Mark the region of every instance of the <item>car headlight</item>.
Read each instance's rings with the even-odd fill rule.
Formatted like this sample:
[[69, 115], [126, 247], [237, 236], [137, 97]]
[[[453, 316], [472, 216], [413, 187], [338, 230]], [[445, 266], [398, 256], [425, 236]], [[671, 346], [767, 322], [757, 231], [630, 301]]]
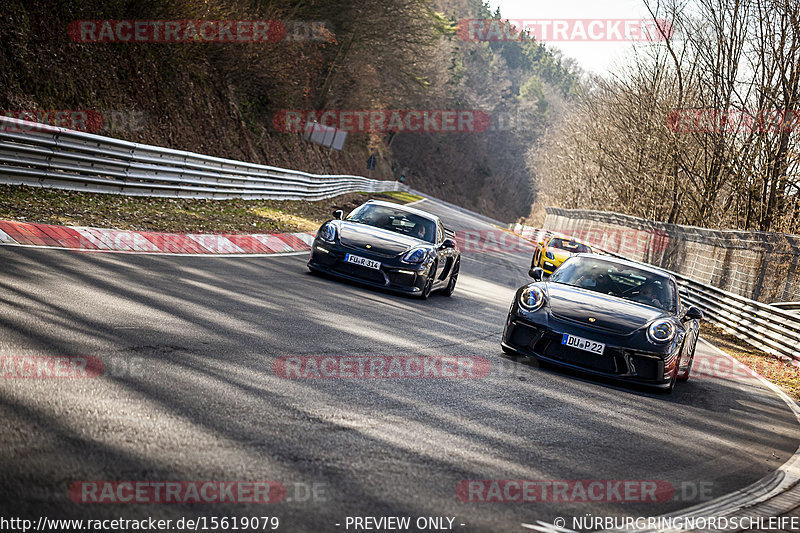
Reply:
[[335, 239], [336, 233], [335, 227], [332, 223], [328, 222], [321, 227], [317, 235], [321, 240], [326, 242], [333, 243]]
[[669, 342], [674, 339], [677, 331], [674, 323], [666, 319], [659, 319], [652, 323], [647, 330], [647, 334], [650, 341], [654, 343], [664, 343]]
[[522, 308], [528, 311], [535, 311], [539, 309], [543, 306], [545, 300], [544, 291], [537, 286], [528, 286], [519, 294], [519, 303]]
[[427, 258], [427, 253], [426, 249], [422, 248], [415, 248], [405, 253], [401, 260], [406, 263], [414, 264], [418, 264], [423, 262]]
[[553, 260], [555, 260], [555, 257], [553, 253], [554, 252], [548, 251], [545, 254], [546, 258], [552, 261]]

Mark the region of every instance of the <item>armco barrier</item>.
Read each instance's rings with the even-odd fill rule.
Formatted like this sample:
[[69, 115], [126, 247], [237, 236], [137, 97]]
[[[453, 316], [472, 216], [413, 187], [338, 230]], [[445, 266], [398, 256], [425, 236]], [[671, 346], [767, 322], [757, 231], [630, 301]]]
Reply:
[[[678, 282], [683, 298], [690, 304], [701, 308], [709, 321], [757, 348], [785, 360], [800, 361], [800, 314], [778, 306], [766, 304], [737, 295], [710, 285], [697, 282], [679, 274], [672, 272]], [[537, 240], [547, 234], [570, 236], [513, 223], [508, 229], [524, 237]], [[597, 234], [597, 239], [591, 237], [582, 239], [597, 250], [619, 257], [624, 256], [606, 251], [602, 247], [603, 234]]]
[[6, 117], [0, 115], [0, 183], [138, 196], [227, 199], [319, 200], [357, 191], [373, 192], [406, 191], [406, 187], [398, 182], [375, 180], [359, 176], [337, 175], [318, 175], [142, 144]]
[[800, 236], [782, 233], [735, 230], [721, 230], [666, 223], [611, 212], [547, 207], [544, 227], [580, 239], [589, 240], [606, 250], [679, 273], [694, 280], [764, 303], [800, 301]]

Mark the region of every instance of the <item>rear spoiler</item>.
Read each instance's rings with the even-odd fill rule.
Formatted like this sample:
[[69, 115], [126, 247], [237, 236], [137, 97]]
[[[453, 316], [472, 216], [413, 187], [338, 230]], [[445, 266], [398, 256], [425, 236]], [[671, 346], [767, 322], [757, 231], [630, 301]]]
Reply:
[[455, 231], [445, 227], [444, 229], [445, 235], [446, 237], [455, 238]]

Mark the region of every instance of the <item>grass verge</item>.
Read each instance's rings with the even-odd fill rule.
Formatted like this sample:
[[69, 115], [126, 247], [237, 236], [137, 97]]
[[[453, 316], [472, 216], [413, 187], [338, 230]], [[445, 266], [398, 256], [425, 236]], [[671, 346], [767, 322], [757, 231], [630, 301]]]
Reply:
[[725, 352], [781, 388], [796, 401], [800, 401], [800, 369], [784, 362], [772, 355], [761, 351], [751, 346], [740, 339], [707, 322], [703, 322], [701, 328], [701, 337], [707, 340]]
[[125, 196], [6, 185], [0, 185], [0, 220], [6, 220], [74, 226], [83, 226], [129, 230], [187, 233], [274, 233], [316, 231], [321, 223], [330, 218], [334, 210], [341, 209], [346, 213], [369, 199], [381, 199], [405, 204], [422, 198], [406, 193], [353, 193], [322, 201], [222, 200], [179, 199]]

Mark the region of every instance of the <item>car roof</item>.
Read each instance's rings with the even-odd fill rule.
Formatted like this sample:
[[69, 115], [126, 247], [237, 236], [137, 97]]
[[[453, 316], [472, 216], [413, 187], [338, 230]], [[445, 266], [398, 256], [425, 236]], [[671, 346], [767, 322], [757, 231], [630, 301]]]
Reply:
[[439, 217], [435, 215], [428, 212], [392, 202], [387, 201], [375, 200], [368, 200], [365, 204], [377, 205], [401, 210], [427, 218], [434, 221], [438, 221]]
[[652, 273], [657, 274], [675, 281], [675, 278], [669, 272], [654, 266], [614, 256], [594, 253], [581, 253], [574, 256], [575, 257], [589, 257], [603, 260], [620, 265], [628, 266]]

